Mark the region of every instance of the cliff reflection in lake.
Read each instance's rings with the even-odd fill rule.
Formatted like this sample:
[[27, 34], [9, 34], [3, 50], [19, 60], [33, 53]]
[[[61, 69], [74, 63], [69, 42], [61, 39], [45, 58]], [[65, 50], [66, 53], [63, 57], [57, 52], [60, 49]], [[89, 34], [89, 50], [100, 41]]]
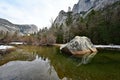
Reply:
[[42, 59], [41, 57], [36, 56], [36, 59], [32, 61], [12, 61], [8, 63], [3, 65], [3, 66], [0, 67], [0, 80], [59, 80], [59, 78], [53, 66], [50, 65], [50, 60], [46, 59]]
[[[28, 45], [24, 46], [20, 45], [22, 46], [17, 46], [17, 50], [8, 54], [3, 55], [0, 59], [0, 80], [120, 80], [120, 51], [102, 50], [98, 51], [98, 53], [92, 60], [89, 64], [85, 64], [78, 66], [78, 65], [81, 61], [81, 59], [74, 56], [64, 54], [66, 53], [60, 53], [59, 47], [48, 47], [32, 46]], [[37, 57], [35, 56], [38, 55]]]

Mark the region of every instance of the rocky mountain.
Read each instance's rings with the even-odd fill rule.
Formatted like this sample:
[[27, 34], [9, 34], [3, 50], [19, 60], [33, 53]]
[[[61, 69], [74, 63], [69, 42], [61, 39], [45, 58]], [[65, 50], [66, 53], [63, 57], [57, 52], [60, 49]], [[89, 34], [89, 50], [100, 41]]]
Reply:
[[60, 11], [58, 16], [56, 18], [54, 22], [54, 24], [58, 24], [60, 27], [61, 24], [65, 24], [65, 22], [67, 18], [67, 14], [68, 12], [72, 12], [72, 14], [71, 14], [73, 17], [74, 18], [77, 16], [75, 15], [79, 15], [83, 17], [84, 19], [88, 14], [89, 13], [93, 10], [97, 11], [102, 9], [107, 6], [112, 4], [118, 1], [120, 1], [120, 0], [79, 0], [77, 4], [74, 5], [72, 11], [70, 11], [66, 12], [62, 10]]
[[13, 24], [7, 20], [0, 18], [0, 31], [2, 31], [6, 33], [6, 32], [10, 32], [13, 33], [17, 31], [18, 32], [20, 32], [18, 27]]
[[37, 26], [33, 25], [22, 25], [14, 24], [9, 21], [5, 19], [0, 18], [0, 31], [3, 31], [4, 33], [9, 32], [7, 33], [14, 34], [16, 32], [20, 33], [19, 34], [19, 35], [30, 34], [38, 31]]

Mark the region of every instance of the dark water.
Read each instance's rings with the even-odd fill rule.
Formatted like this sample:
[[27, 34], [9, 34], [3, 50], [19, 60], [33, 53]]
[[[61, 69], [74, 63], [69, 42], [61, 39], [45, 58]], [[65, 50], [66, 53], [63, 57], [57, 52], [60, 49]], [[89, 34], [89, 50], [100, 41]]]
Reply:
[[120, 80], [120, 52], [118, 51], [99, 51], [98, 53], [89, 64], [83, 65], [78, 66], [79, 62], [80, 64], [81, 59], [70, 55], [66, 55], [60, 52], [58, 47], [46, 47], [28, 46], [18, 46], [16, 51], [13, 52], [5, 55], [0, 56], [0, 80]]

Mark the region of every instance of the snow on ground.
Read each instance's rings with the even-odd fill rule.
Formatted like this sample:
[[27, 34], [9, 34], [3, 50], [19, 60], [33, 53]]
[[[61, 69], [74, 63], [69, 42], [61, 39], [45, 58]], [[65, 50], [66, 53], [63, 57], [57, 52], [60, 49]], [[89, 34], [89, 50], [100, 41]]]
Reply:
[[9, 44], [11, 44], [15, 45], [13, 44], [18, 45], [27, 44], [23, 42], [12, 42]]
[[0, 45], [0, 50], [6, 50], [7, 49], [14, 48], [14, 46], [4, 45]]
[[[113, 49], [111, 48], [116, 49], [120, 49], [120, 45], [93, 45], [97, 48], [110, 48]], [[60, 49], [64, 47], [65, 45], [66, 44], [61, 44], [60, 47]]]
[[120, 45], [93, 45], [97, 48], [115, 48], [120, 49]]

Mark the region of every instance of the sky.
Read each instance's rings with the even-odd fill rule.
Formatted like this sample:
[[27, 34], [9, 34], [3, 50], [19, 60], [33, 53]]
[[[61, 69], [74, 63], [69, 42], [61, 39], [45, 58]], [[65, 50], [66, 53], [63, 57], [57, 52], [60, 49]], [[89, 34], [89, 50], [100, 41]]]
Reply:
[[60, 11], [62, 10], [67, 11], [69, 6], [72, 8], [74, 4], [75, 4], [79, 1], [77, 0], [0, 0], [0, 18], [6, 19], [15, 24], [33, 24], [37, 25], [39, 29], [45, 27], [50, 27], [51, 21], [55, 19]]

